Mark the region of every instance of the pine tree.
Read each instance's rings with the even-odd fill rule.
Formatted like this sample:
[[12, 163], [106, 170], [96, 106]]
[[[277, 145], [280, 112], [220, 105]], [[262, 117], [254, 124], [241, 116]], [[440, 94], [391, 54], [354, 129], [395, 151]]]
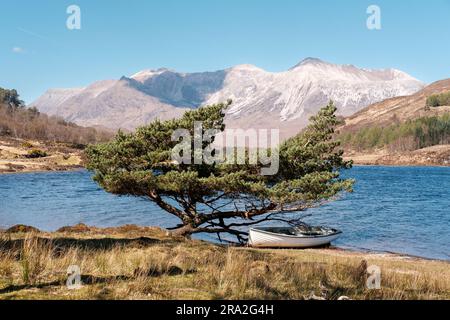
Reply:
[[[176, 129], [183, 128], [193, 133], [194, 122], [203, 121], [203, 130], [212, 129], [224, 131], [224, 112], [231, 102], [204, 107], [187, 112], [179, 119], [164, 121], [157, 120], [133, 133], [120, 132], [112, 142], [90, 146], [87, 150], [88, 168], [94, 172], [94, 180], [108, 192], [119, 195], [130, 195], [145, 198], [179, 219], [180, 223], [173, 228], [175, 234], [184, 235], [203, 233], [232, 234], [242, 243], [247, 237], [246, 228], [270, 220], [298, 223], [304, 216], [305, 210], [333, 199], [345, 191], [352, 191], [353, 180], [340, 180], [338, 169], [351, 168], [351, 163], [343, 160], [343, 152], [338, 149], [339, 143], [333, 139], [335, 134], [334, 129], [339, 123], [336, 113], [336, 107], [331, 102], [312, 118], [309, 126], [296, 136], [279, 145], [279, 172], [270, 176], [262, 176], [259, 169], [263, 165], [211, 164], [182, 164], [174, 163], [171, 158], [172, 150], [178, 142], [172, 140], [172, 134]], [[204, 143], [203, 148], [210, 146], [211, 142]]]

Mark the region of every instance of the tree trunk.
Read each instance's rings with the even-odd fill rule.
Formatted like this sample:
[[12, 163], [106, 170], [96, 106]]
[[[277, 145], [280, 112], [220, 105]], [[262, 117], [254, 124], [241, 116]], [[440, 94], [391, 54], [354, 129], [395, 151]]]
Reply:
[[191, 235], [194, 231], [195, 229], [192, 225], [188, 224], [189, 225], [185, 225], [172, 231], [172, 235], [176, 236], [180, 236], [187, 237]]

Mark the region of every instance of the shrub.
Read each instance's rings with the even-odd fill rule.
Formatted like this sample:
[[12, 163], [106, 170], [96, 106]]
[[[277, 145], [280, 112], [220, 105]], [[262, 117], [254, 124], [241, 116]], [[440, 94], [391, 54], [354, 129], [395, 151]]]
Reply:
[[26, 156], [28, 158], [40, 158], [47, 157], [48, 155], [45, 151], [38, 149], [32, 149], [34, 150], [30, 150]]
[[24, 148], [32, 148], [34, 147], [33, 144], [27, 141], [24, 142], [20, 145]]
[[448, 106], [450, 105], [450, 91], [448, 92], [444, 92], [446, 93], [432, 95], [427, 98], [426, 105], [428, 107]]

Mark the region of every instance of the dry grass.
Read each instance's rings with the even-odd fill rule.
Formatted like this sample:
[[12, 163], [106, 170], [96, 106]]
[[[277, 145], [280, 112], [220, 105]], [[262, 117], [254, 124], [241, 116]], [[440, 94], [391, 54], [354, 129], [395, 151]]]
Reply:
[[[354, 253], [331, 249], [309, 250], [260, 250], [219, 246], [202, 242], [169, 237], [165, 231], [155, 228], [145, 228], [129, 226], [113, 229], [101, 229], [79, 226], [72, 228], [66, 228], [56, 233], [2, 233], [0, 244], [0, 299], [311, 299], [337, 299], [344, 296], [354, 299], [450, 299], [450, 270], [448, 262], [423, 260], [389, 255]], [[367, 290], [365, 284], [367, 278], [366, 265], [378, 265], [382, 272], [380, 290]], [[79, 290], [69, 290], [66, 285], [68, 268], [72, 265], [80, 266], [83, 285]]]
[[[0, 136], [0, 173], [33, 172], [44, 171], [69, 170], [81, 168], [83, 160], [82, 159], [83, 154], [81, 150], [69, 144], [63, 143], [31, 141]], [[35, 150], [42, 152], [42, 157], [30, 157], [30, 153]]]

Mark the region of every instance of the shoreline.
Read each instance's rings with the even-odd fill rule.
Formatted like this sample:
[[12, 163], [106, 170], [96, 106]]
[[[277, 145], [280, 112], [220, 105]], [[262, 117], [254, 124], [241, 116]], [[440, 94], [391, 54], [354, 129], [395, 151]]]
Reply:
[[[88, 299], [189, 300], [193, 299], [202, 300], [274, 300], [371, 300], [450, 299], [450, 270], [448, 261], [430, 260], [387, 253], [367, 253], [335, 247], [311, 249], [262, 249], [215, 244], [200, 240], [177, 237], [160, 228], [131, 225], [107, 228], [97, 228], [79, 224], [75, 226], [62, 228], [52, 233], [47, 232], [35, 233], [24, 226], [16, 226], [15, 233], [0, 233], [0, 262], [2, 269], [11, 271], [0, 273], [0, 299], [57, 299], [84, 300]], [[77, 290], [68, 290], [66, 285], [68, 266], [79, 266], [83, 285]], [[378, 268], [381, 278], [380, 287], [373, 291], [367, 284], [373, 267]]]
[[[432, 164], [422, 164], [418, 163], [406, 164], [396, 164], [388, 163], [384, 164], [376, 163], [378, 164], [372, 163], [354, 162], [353, 167], [384, 167], [399, 168], [404, 167], [415, 168], [413, 167], [422, 168], [450, 168], [450, 164], [446, 165]], [[3, 175], [31, 174], [38, 173], [59, 173], [72, 172], [83, 171], [88, 170], [83, 166], [73, 166], [65, 168], [63, 167], [56, 169], [41, 170], [39, 169], [33, 170], [19, 171], [9, 172], [0, 170], [0, 176]], [[350, 158], [346, 158], [347, 160], [351, 160]]]
[[69, 171], [83, 167], [83, 150], [73, 147], [63, 143], [49, 143], [45, 142], [6, 137], [0, 137], [0, 174], [23, 173], [55, 172], [62, 171]]
[[[85, 169], [83, 161], [83, 150], [75, 149], [68, 146], [62, 143], [47, 144], [42, 142], [4, 137], [0, 137], [0, 174], [33, 173], [60, 172], [67, 172], [81, 170]], [[450, 167], [450, 145], [436, 145], [434, 146], [412, 151], [398, 152], [394, 153], [383, 149], [368, 151], [345, 150], [344, 159], [353, 161], [355, 166], [399, 167]], [[40, 158], [28, 158], [27, 155], [33, 148], [47, 152], [48, 156]]]
[[[450, 168], [450, 164], [432, 164], [414, 163], [406, 164], [400, 163], [402, 164], [384, 163], [372, 163], [358, 162], [354, 162], [353, 165], [355, 167], [359, 166], [360, 167], [390, 167], [394, 168], [403, 167], [410, 167], [415, 168], [413, 167], [422, 168], [428, 168], [432, 167], [439, 168]], [[350, 158], [344, 158], [347, 160], [353, 160]]]
[[432, 261], [448, 263], [450, 264], [450, 258], [448, 259], [435, 258], [427, 257], [416, 255], [391, 251], [386, 251], [371, 249], [364, 248], [360, 248], [354, 247], [356, 248], [346, 247], [335, 247], [333, 246], [329, 248], [334, 248], [348, 252], [353, 252], [361, 254], [386, 255], [388, 255], [393, 257], [409, 259], [423, 260], [428, 261]]
[[369, 150], [364, 151], [346, 150], [344, 155], [344, 159], [349, 160], [353, 160], [355, 164], [376, 165], [407, 166], [427, 166], [450, 167], [450, 145], [436, 145], [411, 151], [407, 151], [391, 152], [385, 149]]
[[429, 164], [415, 164], [417, 163], [409, 164], [393, 164], [389, 163], [383, 164], [377, 164], [358, 162], [354, 162], [353, 167], [386, 167], [397, 168], [402, 167], [415, 168], [413, 167], [422, 168], [450, 168], [450, 163], [449, 165]]
[[85, 167], [81, 166], [73, 166], [75, 167], [66, 168], [62, 168], [54, 170], [34, 170], [24, 171], [8, 172], [4, 172], [0, 171], [0, 176], [3, 175], [10, 175], [29, 174], [38, 174], [43, 173], [41, 174], [48, 173], [61, 173], [74, 172], [87, 170]]
[[[130, 224], [113, 227], [106, 227], [88, 226], [82, 223], [72, 226], [65, 226], [53, 231], [41, 230], [32, 226], [24, 225], [4, 226], [0, 226], [0, 235], [18, 235], [23, 235], [30, 234], [34, 235], [53, 236], [63, 233], [68, 233], [84, 237], [94, 234], [104, 234], [102, 235], [114, 234], [119, 231], [127, 229], [136, 230], [159, 230], [167, 235], [171, 234], [169, 230], [158, 226], [146, 226]], [[210, 245], [224, 247], [247, 248], [254, 250], [269, 250], [278, 251], [289, 250], [302, 252], [303, 250], [318, 251], [337, 252], [349, 255], [355, 254], [358, 255], [381, 256], [387, 258], [417, 260], [436, 262], [450, 263], [450, 259], [433, 258], [410, 254], [390, 251], [385, 251], [366, 248], [353, 247], [349, 246], [345, 247], [341, 247], [330, 244], [329, 246], [313, 248], [298, 249], [292, 248], [293, 249], [254, 248], [248, 245], [236, 246], [201, 239], [193, 238], [192, 241], [199, 241]], [[125, 234], [126, 236], [133, 235], [133, 233]]]

